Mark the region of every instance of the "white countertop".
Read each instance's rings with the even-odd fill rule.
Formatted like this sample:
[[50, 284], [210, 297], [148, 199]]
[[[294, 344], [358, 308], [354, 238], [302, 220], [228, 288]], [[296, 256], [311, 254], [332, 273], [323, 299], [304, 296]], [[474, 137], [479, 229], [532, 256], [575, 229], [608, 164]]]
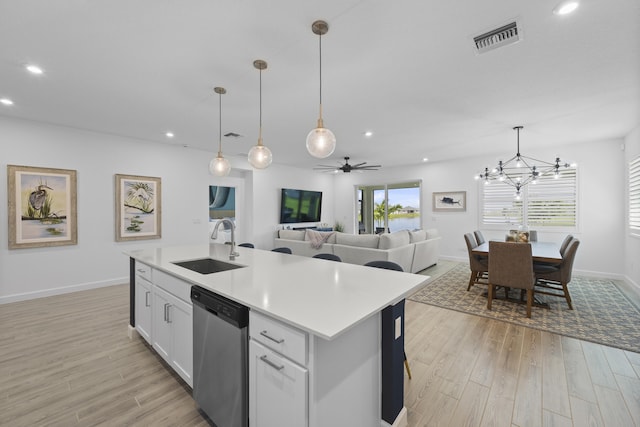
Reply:
[[[205, 244], [199, 245], [136, 250], [125, 252], [128, 256], [189, 282], [200, 286], [325, 339], [333, 339], [354, 325], [411, 294], [423, 285], [428, 276], [386, 270], [249, 248], [238, 247], [239, 256], [233, 261], [229, 261], [229, 246], [220, 244]], [[204, 275], [173, 264], [172, 262], [189, 260], [208, 257], [248, 267]]]

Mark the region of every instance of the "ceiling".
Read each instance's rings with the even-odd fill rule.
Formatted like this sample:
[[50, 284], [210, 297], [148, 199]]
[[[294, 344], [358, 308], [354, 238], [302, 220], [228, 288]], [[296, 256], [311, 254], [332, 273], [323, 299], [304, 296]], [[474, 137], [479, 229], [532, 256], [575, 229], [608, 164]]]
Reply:
[[[394, 166], [470, 156], [493, 157], [515, 153], [515, 134], [511, 127], [524, 124], [521, 140], [523, 154], [540, 147], [624, 137], [640, 123], [640, 4], [639, 0], [584, 0], [572, 15], [556, 16], [551, 12], [560, 0], [433, 1], [429, 0], [368, 1], [354, 0], [135, 0], [90, 1], [86, 0], [0, 0], [0, 96], [14, 100], [14, 106], [0, 105], [0, 115], [38, 121], [167, 144], [185, 145], [217, 153], [219, 100], [212, 88], [220, 85], [228, 90], [222, 98], [222, 133], [236, 132], [240, 138], [223, 137], [223, 153], [238, 162], [257, 141], [259, 120], [259, 71], [252, 66], [254, 59], [264, 59], [269, 66], [262, 74], [263, 143], [273, 151], [274, 163], [310, 168], [318, 164], [336, 164], [349, 155], [353, 163], [365, 162]], [[317, 124], [319, 99], [319, 63], [318, 36], [311, 32], [311, 23], [319, 18], [328, 21], [329, 31], [322, 39], [322, 94], [324, 123], [337, 137], [337, 147], [330, 159], [312, 159], [305, 147], [306, 134]], [[522, 36], [520, 42], [481, 54], [474, 52], [473, 37], [516, 19]], [[36, 63], [46, 72], [38, 77], [24, 70], [25, 64]], [[167, 139], [166, 131], [173, 131], [176, 137]]]

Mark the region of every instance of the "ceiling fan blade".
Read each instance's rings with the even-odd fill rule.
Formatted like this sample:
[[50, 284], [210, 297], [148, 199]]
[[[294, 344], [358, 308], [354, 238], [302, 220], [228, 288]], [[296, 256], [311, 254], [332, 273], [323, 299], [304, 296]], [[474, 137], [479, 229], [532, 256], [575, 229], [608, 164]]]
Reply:
[[364, 165], [368, 162], [363, 162], [356, 164], [352, 165], [352, 168], [356, 168]]
[[366, 165], [368, 166], [362, 166], [357, 168], [360, 169], [370, 169], [374, 170], [379, 168], [383, 166], [379, 165]]

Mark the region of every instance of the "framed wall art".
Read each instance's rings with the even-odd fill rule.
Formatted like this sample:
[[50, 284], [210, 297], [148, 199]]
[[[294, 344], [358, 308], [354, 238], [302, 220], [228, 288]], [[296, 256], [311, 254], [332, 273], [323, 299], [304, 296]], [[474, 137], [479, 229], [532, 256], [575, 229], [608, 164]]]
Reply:
[[13, 249], [70, 245], [77, 245], [77, 172], [74, 170], [8, 165], [7, 170], [8, 195], [9, 249]]
[[116, 241], [155, 239], [161, 237], [161, 178], [116, 174], [115, 179], [116, 207]]
[[433, 192], [433, 212], [457, 212], [466, 211], [466, 191], [454, 191], [452, 192]]

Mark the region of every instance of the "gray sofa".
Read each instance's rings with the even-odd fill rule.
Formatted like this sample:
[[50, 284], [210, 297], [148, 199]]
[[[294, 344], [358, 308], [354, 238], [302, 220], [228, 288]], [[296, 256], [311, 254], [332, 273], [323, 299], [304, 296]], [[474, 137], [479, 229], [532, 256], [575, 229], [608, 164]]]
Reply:
[[365, 234], [358, 235], [336, 232], [320, 233], [325, 241], [319, 248], [312, 248], [313, 232], [305, 230], [280, 230], [275, 240], [275, 247], [289, 247], [294, 255], [311, 256], [320, 253], [331, 253], [339, 256], [345, 262], [362, 265], [370, 261], [379, 260], [391, 261], [401, 265], [404, 271], [416, 273], [437, 263], [441, 238], [438, 234], [436, 229], [414, 231], [402, 230], [396, 232], [377, 235]]

